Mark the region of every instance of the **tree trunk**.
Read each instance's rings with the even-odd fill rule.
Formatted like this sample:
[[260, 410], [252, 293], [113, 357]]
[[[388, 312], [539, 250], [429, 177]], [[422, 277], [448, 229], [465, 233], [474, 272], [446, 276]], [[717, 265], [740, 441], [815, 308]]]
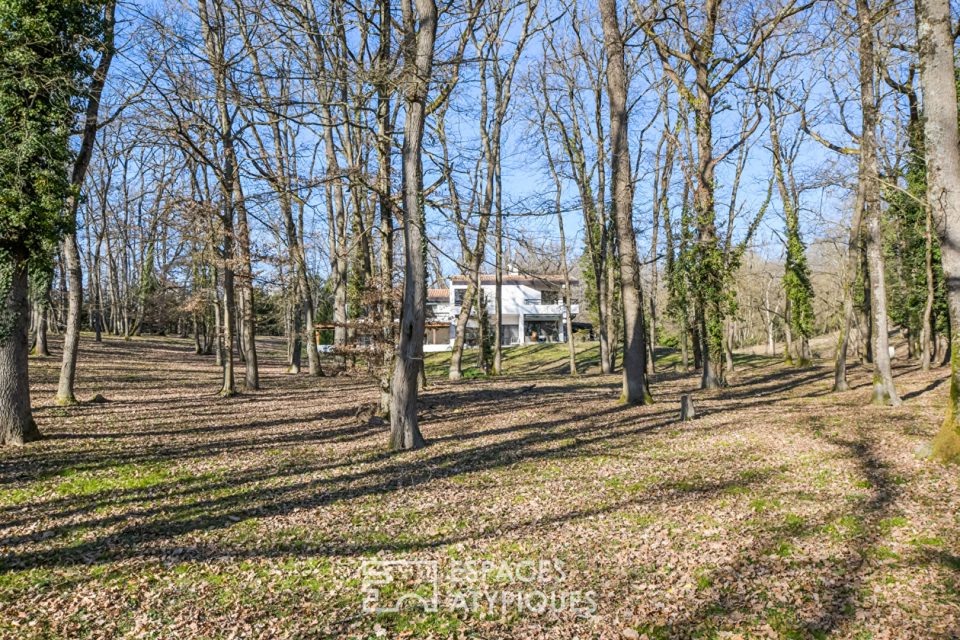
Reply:
[[[503, 264], [503, 220], [499, 156], [497, 158], [495, 182], [496, 193], [495, 200], [495, 303], [493, 371], [495, 375], [500, 375], [502, 371], [502, 288]], [[496, 143], [498, 156], [499, 154], [499, 139]]]
[[859, 259], [862, 235], [861, 225], [864, 202], [864, 190], [865, 186], [862, 182], [858, 183], [849, 236], [843, 292], [843, 316], [840, 327], [835, 358], [833, 391], [841, 392], [849, 389], [846, 373], [847, 367], [847, 359], [850, 342], [850, 336], [856, 321], [856, 314], [853, 301], [853, 290], [857, 277], [858, 268], [861, 263]]
[[380, 255], [381, 314], [384, 331], [385, 355], [379, 382], [379, 414], [384, 418], [390, 417], [391, 375], [395, 359], [393, 280], [393, 207], [391, 199], [391, 162], [392, 128], [390, 102], [391, 88], [389, 84], [389, 70], [391, 54], [391, 0], [378, 0], [380, 39], [378, 54], [377, 114], [378, 194], [378, 202], [381, 242]]
[[689, 355], [688, 350], [689, 332], [686, 321], [682, 320], [680, 329], [681, 363], [683, 372], [687, 372], [689, 368]]
[[214, 304], [214, 336], [216, 355], [215, 361], [217, 367], [224, 367], [222, 314], [223, 308], [222, 300], [218, 291]]
[[289, 363], [287, 372], [291, 374], [299, 374], [301, 369], [303, 344], [302, 317], [304, 313], [300, 303], [299, 286], [296, 282], [292, 285], [294, 299], [290, 305], [290, 310], [287, 316], [288, 327]]
[[487, 337], [486, 331], [487, 327], [484, 326], [484, 314], [487, 313], [486, 304], [486, 297], [483, 295], [482, 288], [478, 288], [478, 294], [475, 300], [476, 306], [477, 328], [478, 347], [477, 352], [477, 368], [484, 375], [488, 374], [488, 369], [487, 354], [485, 344]]
[[234, 182], [234, 192], [237, 217], [237, 238], [239, 246], [239, 259], [241, 283], [240, 292], [242, 303], [241, 341], [245, 367], [245, 390], [259, 390], [259, 375], [255, 336], [256, 332], [253, 279], [251, 257], [251, 244], [248, 218], [241, 185], [238, 178]]
[[221, 353], [223, 373], [223, 381], [220, 394], [224, 396], [231, 396], [236, 394], [234, 367], [234, 333], [235, 313], [234, 276], [233, 269], [229, 265], [233, 255], [233, 250], [231, 238], [232, 232], [232, 226], [225, 236], [223, 283], [223, 306], [221, 317], [222, 336], [220, 349]]
[[770, 308], [769, 287], [769, 281], [764, 290], [764, 312], [767, 341], [766, 354], [772, 356], [775, 352], [775, 342], [773, 316]]
[[947, 329], [947, 334], [944, 339], [942, 353], [940, 357], [940, 366], [947, 366], [949, 363], [952, 367], [953, 339], [953, 324], [954, 320], [948, 316]]
[[786, 297], [784, 307], [784, 336], [785, 342], [784, 363], [789, 366], [793, 366], [794, 362], [793, 357], [794, 352], [792, 327], [790, 322], [791, 310], [791, 301]]
[[26, 260], [8, 259], [8, 263], [0, 266], [0, 280], [9, 280], [10, 284], [3, 298], [3, 317], [11, 319], [0, 335], [0, 445], [21, 445], [41, 438], [31, 411], [28, 372], [28, 273]]
[[[425, 328], [425, 286], [426, 282], [421, 155], [427, 92], [432, 66], [437, 24], [437, 9], [435, 0], [405, 0], [403, 4], [404, 44], [404, 71], [407, 81], [405, 89], [405, 128], [401, 154], [403, 171], [404, 285], [398, 354], [392, 380], [391, 429], [390, 446], [392, 450], [417, 449], [425, 444], [418, 425], [418, 375], [423, 366], [423, 344]], [[413, 1], [418, 15], [414, 16]]]
[[[110, 234], [105, 232], [104, 236], [104, 240], [106, 251], [106, 257], [108, 288], [110, 296], [109, 318], [108, 329], [114, 336], [118, 335], [118, 310], [119, 288], [116, 261], [114, 258], [111, 238]], [[103, 218], [104, 229], [107, 229], [107, 223], [106, 212], [104, 209]]]
[[[334, 344], [337, 349], [344, 349], [347, 343], [348, 301], [348, 251], [346, 214], [343, 190], [340, 178], [340, 168], [337, 160], [333, 137], [333, 122], [329, 107], [324, 108], [325, 120], [323, 125], [327, 166], [327, 173], [331, 175], [332, 179], [327, 188], [330, 235], [330, 247], [331, 265], [334, 281], [334, 307], [333, 311], [334, 331]], [[343, 353], [337, 353], [334, 359], [339, 368], [346, 367], [346, 360]]]
[[572, 377], [578, 375], [576, 363], [576, 346], [574, 342], [572, 316], [572, 293], [570, 273], [567, 256], [566, 242], [562, 212], [560, 204], [560, 186], [558, 182], [557, 197], [555, 203], [560, 241], [561, 263], [564, 281], [565, 319], [568, 348], [569, 372]]
[[655, 350], [657, 339], [657, 306], [658, 284], [658, 256], [659, 212], [661, 207], [660, 198], [654, 198], [651, 249], [651, 282], [649, 306], [650, 315], [649, 320], [649, 344], [650, 358], [649, 365], [651, 374], [656, 373], [656, 355]]
[[462, 361], [465, 344], [465, 336], [470, 314], [477, 292], [477, 286], [473, 277], [477, 275], [474, 271], [465, 291], [455, 325], [454, 343], [452, 349], [448, 375], [449, 380], [456, 381], [462, 379]]
[[690, 335], [693, 354], [694, 365], [694, 369], [701, 369], [703, 366], [703, 358], [701, 334], [700, 328], [701, 322], [701, 315], [699, 310], [695, 310], [694, 317], [694, 324], [688, 328]]
[[951, 378], [945, 420], [933, 443], [933, 456], [943, 460], [960, 460], [960, 357], [960, 333], [955, 330], [960, 324], [960, 137], [958, 133], [958, 120], [953, 37], [948, 0], [916, 0], [917, 25], [922, 87], [923, 91], [927, 178], [927, 196], [935, 226], [941, 234], [942, 261], [946, 282], [951, 334]]
[[224, 34], [226, 28], [222, 2], [216, 1], [211, 5], [216, 14], [211, 21], [206, 2], [200, 2], [198, 6], [201, 20], [201, 29], [207, 53], [208, 62], [215, 81], [215, 94], [220, 142], [223, 148], [221, 168], [219, 172], [219, 188], [222, 201], [220, 215], [222, 238], [223, 283], [222, 336], [222, 354], [223, 380], [220, 395], [231, 396], [236, 393], [234, 365], [234, 344], [237, 320], [234, 277], [235, 243], [234, 211], [236, 190], [234, 184], [237, 179], [236, 155], [233, 146], [232, 118], [227, 103], [227, 75]]
[[48, 341], [49, 299], [49, 291], [42, 293], [43, 297], [38, 300], [34, 306], [34, 336], [33, 355], [41, 357], [47, 357], [51, 355], [49, 349]]
[[[863, 363], [869, 364], [873, 363], [872, 342], [872, 336], [875, 329], [873, 325], [871, 282], [870, 270], [872, 269], [868, 255], [866, 234], [864, 240], [859, 246], [860, 252], [862, 296], [862, 305], [857, 309], [858, 315], [858, 331], [859, 344], [858, 351]], [[864, 208], [864, 224], [869, 215], [865, 201]], [[869, 189], [869, 185], [865, 185], [865, 189]]]
[[[608, 347], [608, 373], [615, 373], [617, 365], [620, 338], [617, 323], [618, 302], [616, 298], [617, 282], [615, 271], [616, 267], [615, 242], [615, 229], [610, 228], [614, 233], [607, 233], [607, 245], [605, 266], [605, 318]], [[622, 310], [622, 299], [619, 304]], [[616, 224], [611, 222], [611, 228]]]
[[921, 355], [921, 370], [929, 371], [932, 359], [931, 352], [933, 341], [933, 320], [932, 313], [935, 297], [933, 264], [932, 223], [932, 215], [931, 206], [928, 202], [925, 206], [925, 268], [926, 296], [921, 321], [920, 345]]
[[615, 0], [600, 0], [600, 8], [607, 60], [607, 85], [609, 101], [613, 206], [617, 229], [617, 240], [620, 268], [620, 282], [624, 321], [623, 391], [621, 400], [629, 404], [645, 404], [652, 401], [646, 382], [646, 331], [636, 241], [632, 217], [633, 192], [628, 141], [627, 92], [628, 83], [624, 59], [624, 44], [619, 25]]
[[65, 261], [63, 257], [62, 242], [59, 253], [60, 259], [60, 267], [57, 271], [59, 272], [59, 288], [58, 292], [59, 304], [54, 307], [54, 320], [55, 334], [59, 335], [61, 330], [65, 322], [65, 312], [67, 304], [66, 295], [67, 297], [67, 275], [66, 271], [63, 267]]
[[735, 367], [733, 357], [732, 340], [733, 342], [733, 325], [729, 318], [725, 320], [724, 339], [724, 354], [726, 367], [728, 371], [734, 371]]
[[91, 274], [92, 280], [92, 290], [91, 294], [92, 300], [92, 320], [96, 343], [102, 342], [103, 320], [103, 297], [100, 276], [100, 239], [96, 239], [96, 252], [93, 261], [93, 266]]
[[[67, 234], [64, 238], [64, 250], [65, 268], [68, 275], [69, 286], [68, 307], [64, 337], [63, 356], [55, 403], [62, 406], [76, 404], [74, 389], [78, 351], [82, 304], [82, 268], [75, 234]], [[76, 204], [72, 197], [66, 206], [76, 214]]]
[[694, 196], [694, 205], [698, 235], [698, 247], [697, 251], [700, 273], [705, 281], [699, 283], [701, 348], [702, 368], [701, 389], [714, 389], [723, 386], [722, 355], [723, 314], [720, 299], [722, 295], [723, 274], [717, 272], [722, 261], [719, 251], [715, 220], [714, 185], [715, 171], [712, 132], [712, 104], [713, 96], [706, 88], [710, 85], [706, 68], [697, 69], [698, 102], [696, 106], [697, 180]]
[[[75, 404], [74, 385], [79, 345], [80, 324], [82, 312], [82, 267], [75, 233], [67, 233], [64, 238], [64, 251], [65, 267], [69, 275], [69, 307], [67, 315], [62, 364], [55, 401], [59, 405]], [[74, 188], [79, 190], [84, 181], [92, 154], [97, 132], [100, 101], [114, 53], [114, 32], [115, 0], [109, 0], [105, 7], [103, 45], [103, 51], [93, 76], [84, 117], [84, 124], [80, 146], [72, 171], [71, 182]], [[77, 195], [69, 197], [66, 206], [69, 219], [75, 224], [79, 201]]]
[[606, 267], [601, 265], [595, 276], [597, 295], [597, 317], [600, 348], [600, 366], [602, 374], [609, 374], [613, 372], [613, 357], [611, 351], [609, 328], [607, 319], [609, 314], [607, 306], [608, 302], [606, 280]]
[[[667, 264], [665, 272], [669, 286], [669, 277], [672, 270], [673, 250], [673, 241], [669, 210], [669, 190], [673, 171], [676, 146], [672, 135], [667, 135], [669, 122], [666, 122], [656, 157], [657, 168], [654, 175], [653, 223], [651, 244], [652, 276], [650, 299], [650, 335], [651, 371], [655, 372], [655, 365], [657, 338], [657, 322], [659, 283], [659, 266], [658, 243], [660, 222], [662, 217], [666, 238]], [[661, 161], [660, 151], [665, 144], [666, 148]]]
[[889, 351], [889, 341], [884, 270], [884, 263], [882, 253], [882, 235], [880, 227], [880, 219], [879, 202], [876, 207], [869, 210], [867, 222], [867, 250], [870, 263], [870, 274], [872, 298], [871, 303], [873, 318], [873, 402], [877, 404], [889, 404], [897, 407], [901, 402], [896, 391], [892, 375]]
[[198, 315], [195, 311], [192, 318], [193, 331], [195, 347], [194, 348], [194, 355], [203, 355], [203, 345], [201, 335], [201, 329]]
[[900, 401], [895, 388], [890, 364], [888, 322], [886, 306], [885, 272], [882, 244], [879, 172], [876, 143], [877, 110], [874, 81], [875, 72], [874, 17], [866, 0], [857, 0], [859, 28], [859, 54], [862, 127], [860, 150], [860, 180], [864, 185], [864, 199], [870, 292], [873, 374], [873, 403], [899, 405]]
[[572, 290], [562, 207], [562, 196], [563, 180], [559, 172], [551, 149], [549, 132], [547, 126], [546, 113], [542, 113], [540, 119], [540, 129], [549, 170], [554, 182], [555, 192], [554, 205], [558, 227], [560, 244], [561, 264], [564, 281], [564, 298], [566, 333], [568, 347], [569, 371], [570, 376], [577, 376], [578, 372], [576, 364], [576, 347], [574, 343], [572, 315]]
[[707, 318], [706, 313], [701, 311], [700, 318], [699, 336], [700, 340], [700, 359], [702, 368], [701, 379], [701, 389], [713, 389], [722, 387], [720, 372], [720, 361], [713, 358], [716, 351], [715, 345], [710, 344], [715, 341], [710, 338], [710, 332], [707, 323]]

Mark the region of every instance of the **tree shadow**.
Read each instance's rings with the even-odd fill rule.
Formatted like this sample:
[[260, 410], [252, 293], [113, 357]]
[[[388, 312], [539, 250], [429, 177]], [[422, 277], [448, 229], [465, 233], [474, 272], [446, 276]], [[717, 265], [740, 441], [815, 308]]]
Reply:
[[[69, 410], [71, 419], [130, 421], [130, 430], [100, 426], [89, 434], [83, 421], [57, 429], [44, 447], [3, 459], [0, 483], [30, 482], [65, 469], [92, 471], [123, 465], [167, 465], [176, 471], [218, 456], [238, 463], [211, 473], [175, 474], [148, 487], [100, 490], [73, 496], [43, 496], [30, 503], [0, 507], [1, 574], [29, 568], [74, 567], [133, 560], [252, 558], [288, 556], [354, 557], [382, 553], [414, 553], [454, 544], [487, 541], [509, 534], [546, 533], [564, 525], [645, 505], [661, 507], [688, 500], [700, 503], [771, 481], [771, 472], [741, 474], [743, 461], [734, 450], [718, 463], [722, 476], [705, 479], [692, 474], [657, 484], [657, 490], [624, 497], [614, 494], [539, 517], [518, 509], [496, 527], [470, 521], [459, 531], [378, 538], [333, 534], [318, 543], [281, 539], [233, 542], [225, 531], [248, 519], [265, 520], [311, 510], [323, 512], [345, 504], [432, 490], [471, 476], [527, 463], [562, 465], [577, 458], [622, 456], [629, 445], [665, 429], [672, 435], [688, 428], [694, 436], [721, 433], [726, 424], [758, 416], [742, 412], [810, 396], [798, 393], [832, 375], [827, 368], [799, 369], [758, 365], [744, 373], [737, 387], [700, 393], [696, 374], [657, 373], [656, 404], [644, 408], [616, 404], [619, 381], [616, 376], [554, 377], [537, 374], [463, 384], [435, 383], [420, 397], [422, 418], [431, 446], [419, 452], [383, 453], [386, 426], [350, 419], [358, 405], [373, 401], [375, 390], [352, 379], [296, 382], [298, 389], [252, 394], [240, 402], [201, 400], [189, 406], [199, 422], [176, 425], [191, 391], [187, 384], [141, 406], [134, 400]], [[822, 604], [820, 614], [800, 620], [797, 631], [811, 635], [842, 631], [852, 621], [873, 553], [882, 536], [881, 521], [895, 512], [900, 490], [890, 470], [864, 430], [847, 437], [827, 435], [816, 429], [811, 434], [852, 460], [871, 493], [867, 499], [825, 512], [825, 518], [856, 517], [863, 526], [845, 542], [844, 563], [833, 570], [845, 579], [810, 587]], [[780, 573], [775, 564], [758, 574], [753, 565], [780, 540], [802, 540], [822, 532], [820, 523], [783, 524], [746, 539], [735, 559], [710, 573], [714, 583], [732, 585], [683, 602], [686, 608], [669, 628], [675, 637], [693, 637], [721, 612], [748, 607], [747, 598]], [[731, 416], [731, 420], [678, 425], [675, 401], [686, 390], [694, 391], [705, 416]], [[254, 467], [242, 465], [246, 455], [275, 449], [285, 454]], [[958, 557], [943, 550], [929, 559], [956, 570]], [[139, 411], [155, 417], [141, 425], [134, 423]], [[239, 406], [251, 411], [247, 420], [233, 415]], [[496, 482], [510, 483], [510, 476], [497, 474]], [[341, 454], [333, 445], [350, 444]], [[211, 532], [225, 532], [219, 537], [202, 537]], [[530, 406], [539, 412], [527, 417]]]
[[939, 378], [931, 382], [921, 389], [915, 390], [904, 394], [900, 397], [903, 401], [907, 401], [923, 395], [932, 391], [938, 388], [945, 382], [947, 378]]

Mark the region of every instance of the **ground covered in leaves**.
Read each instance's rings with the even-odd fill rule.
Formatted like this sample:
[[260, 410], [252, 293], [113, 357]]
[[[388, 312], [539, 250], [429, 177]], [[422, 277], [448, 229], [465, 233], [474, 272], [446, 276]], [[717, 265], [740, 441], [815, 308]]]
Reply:
[[[431, 444], [418, 452], [386, 454], [386, 429], [370, 412], [376, 386], [357, 374], [315, 380], [283, 373], [280, 343], [264, 341], [263, 390], [228, 399], [217, 397], [218, 372], [211, 359], [192, 355], [189, 342], [166, 338], [108, 339], [100, 345], [85, 338], [80, 363], [79, 397], [106, 396], [107, 402], [54, 407], [56, 358], [31, 361], [37, 421], [46, 438], [25, 448], [0, 450], [0, 636], [10, 638], [432, 637], [533, 638], [958, 638], [960, 630], [960, 469], [929, 463], [920, 454], [939, 424], [946, 391], [944, 369], [923, 373], [901, 362], [896, 372], [904, 408], [869, 407], [868, 370], [853, 367], [851, 392], [830, 394], [830, 367], [788, 368], [761, 357], [744, 357], [726, 390], [697, 392], [697, 379], [667, 367], [653, 379], [653, 406], [619, 406], [617, 376], [526, 373], [495, 380], [432, 381], [421, 402], [422, 429]], [[684, 424], [676, 421], [681, 392], [693, 392], [701, 418]]]

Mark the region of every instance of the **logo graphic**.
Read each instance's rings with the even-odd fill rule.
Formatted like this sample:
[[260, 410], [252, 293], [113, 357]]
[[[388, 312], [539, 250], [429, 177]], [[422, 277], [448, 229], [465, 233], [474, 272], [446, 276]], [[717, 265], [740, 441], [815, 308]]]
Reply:
[[363, 601], [363, 612], [368, 613], [395, 613], [404, 608], [419, 608], [426, 612], [437, 612], [439, 608], [439, 567], [437, 561], [425, 560], [370, 560], [363, 563], [361, 570]]
[[490, 560], [366, 560], [361, 566], [362, 611], [365, 615], [417, 610], [427, 613], [443, 611], [499, 615], [518, 614], [540, 615], [549, 612], [570, 612], [580, 617], [595, 614], [597, 610], [597, 592], [565, 588], [568, 573], [559, 559], [532, 558], [527, 560], [498, 562]]

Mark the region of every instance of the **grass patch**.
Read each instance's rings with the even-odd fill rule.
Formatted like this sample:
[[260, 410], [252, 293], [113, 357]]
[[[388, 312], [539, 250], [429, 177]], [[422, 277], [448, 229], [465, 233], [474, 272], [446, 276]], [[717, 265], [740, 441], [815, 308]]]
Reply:
[[632, 515], [628, 516], [628, 520], [633, 523], [636, 528], [643, 529], [650, 527], [657, 522], [657, 518], [650, 515]]
[[793, 513], [788, 513], [784, 515], [784, 525], [787, 531], [793, 534], [798, 534], [802, 532], [806, 525], [806, 521], [804, 517]]
[[805, 628], [800, 617], [792, 607], [781, 606], [770, 609], [767, 614], [766, 621], [779, 637], [785, 640], [807, 640], [811, 639], [820, 640], [828, 637], [824, 631], [810, 631]]
[[910, 542], [912, 545], [916, 546], [943, 547], [945, 543], [941, 538], [930, 536], [918, 536], [913, 538]]
[[38, 480], [25, 487], [0, 491], [0, 506], [18, 506], [49, 495], [65, 498], [91, 496], [104, 493], [123, 491], [141, 491], [153, 488], [173, 480], [188, 476], [179, 476], [169, 467], [158, 464], [141, 465], [131, 464], [118, 464], [102, 470], [92, 471], [68, 468], [48, 479]]
[[66, 478], [54, 488], [54, 492], [61, 496], [78, 496], [91, 495], [104, 492], [125, 490], [129, 491], [144, 490], [161, 484], [173, 478], [173, 473], [169, 468], [156, 465], [146, 466], [132, 465], [128, 464], [115, 466], [106, 471], [96, 472], [85, 472], [67, 471], [60, 475]]
[[8, 596], [32, 590], [55, 587], [59, 581], [58, 575], [50, 569], [43, 567], [14, 571], [0, 572], [0, 593]]
[[879, 521], [878, 525], [882, 533], [887, 534], [896, 528], [905, 527], [909, 522], [906, 517], [898, 516], [885, 518]]
[[[540, 343], [527, 345], [508, 347], [502, 350], [503, 357], [501, 374], [507, 376], [517, 376], [539, 374], [551, 374], [560, 375], [568, 373], [569, 349], [567, 343]], [[599, 370], [599, 342], [579, 342], [575, 344], [578, 372], [583, 373]], [[425, 371], [428, 378], [447, 378], [449, 370], [451, 351], [424, 354]], [[469, 380], [485, 377], [481, 371], [473, 365], [476, 361], [477, 349], [465, 349], [462, 365], [462, 380]], [[679, 354], [676, 350], [659, 347], [656, 350], [656, 367], [662, 370], [674, 368], [679, 362]], [[747, 356], [746, 364], [752, 357]]]
[[631, 482], [621, 477], [606, 478], [603, 483], [609, 488], [621, 492], [633, 494], [634, 493], [642, 493], [649, 489], [652, 485], [656, 483], [656, 478], [653, 477]]
[[871, 550], [871, 555], [878, 560], [897, 560], [901, 557], [899, 554], [888, 547], [883, 546], [879, 546]]
[[839, 541], [845, 541], [859, 536], [863, 534], [864, 528], [862, 518], [854, 515], [846, 515], [829, 524], [824, 527], [824, 532], [833, 539]]
[[753, 511], [757, 513], [764, 513], [777, 508], [780, 508], [781, 504], [780, 500], [774, 499], [757, 498], [750, 501], [750, 506]]
[[708, 569], [702, 568], [695, 571], [695, 579], [697, 590], [702, 591], [706, 590], [713, 586], [713, 580]]

